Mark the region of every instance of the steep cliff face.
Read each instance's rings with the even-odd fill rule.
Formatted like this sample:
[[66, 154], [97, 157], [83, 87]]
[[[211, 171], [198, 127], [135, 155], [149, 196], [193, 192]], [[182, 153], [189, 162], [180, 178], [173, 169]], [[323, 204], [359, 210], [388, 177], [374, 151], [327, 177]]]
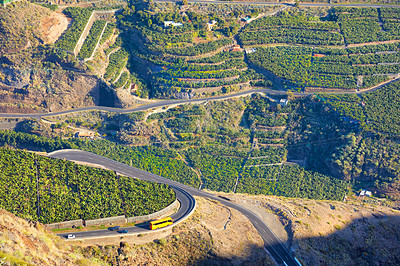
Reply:
[[12, 112], [16, 113], [39, 112], [45, 112], [62, 110], [80, 107], [97, 105], [99, 102], [99, 88], [97, 78], [90, 76], [86, 76], [72, 72], [63, 71], [61, 68], [52, 70], [47, 73], [40, 71], [27, 70], [28, 73], [21, 73], [21, 69], [11, 67], [7, 69], [3, 69], [3, 73], [7, 73], [2, 84], [0, 82], [0, 112]]

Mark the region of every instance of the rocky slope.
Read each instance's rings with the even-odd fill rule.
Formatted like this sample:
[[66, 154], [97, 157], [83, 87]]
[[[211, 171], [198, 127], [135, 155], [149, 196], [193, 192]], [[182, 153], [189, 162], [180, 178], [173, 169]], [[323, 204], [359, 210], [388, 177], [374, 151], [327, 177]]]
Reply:
[[19, 1], [0, 9], [0, 40], [6, 40], [0, 42], [0, 112], [19, 113], [56, 111], [87, 106], [100, 105], [114, 105], [113, 95], [109, 95], [107, 88], [97, 77], [88, 73], [85, 65], [77, 60], [73, 55], [56, 49], [51, 45], [45, 45], [55, 42], [67, 28], [68, 20], [63, 14], [38, 5], [22, 1]]

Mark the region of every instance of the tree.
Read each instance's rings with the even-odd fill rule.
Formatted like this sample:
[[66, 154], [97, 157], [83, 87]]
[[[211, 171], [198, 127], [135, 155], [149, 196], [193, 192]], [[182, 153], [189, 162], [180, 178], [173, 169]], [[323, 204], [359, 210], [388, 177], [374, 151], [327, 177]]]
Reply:
[[293, 5], [297, 8], [299, 8], [299, 1], [297, 0], [295, 0], [295, 5]]
[[294, 97], [294, 93], [291, 91], [287, 91], [287, 98], [288, 100], [292, 100]]

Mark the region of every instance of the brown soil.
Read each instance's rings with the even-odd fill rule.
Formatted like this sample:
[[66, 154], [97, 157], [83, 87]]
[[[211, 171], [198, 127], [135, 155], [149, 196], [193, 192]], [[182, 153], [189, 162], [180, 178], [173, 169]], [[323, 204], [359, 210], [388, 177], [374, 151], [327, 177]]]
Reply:
[[[117, 257], [117, 262], [121, 265], [193, 265], [197, 264], [204, 265], [273, 265], [272, 261], [268, 258], [263, 248], [263, 241], [249, 221], [246, 217], [234, 210], [227, 208], [216, 202], [202, 198], [196, 198], [198, 205], [196, 210], [192, 216], [182, 223], [178, 225], [171, 230], [167, 229], [156, 233], [158, 234], [143, 235], [132, 237], [125, 237], [119, 240], [124, 242], [110, 249], [106, 255], [111, 258]], [[93, 246], [82, 246], [82, 250], [84, 254], [93, 254]], [[116, 250], [119, 245], [125, 247], [119, 250], [119, 255], [116, 254]], [[143, 242], [150, 242], [142, 246]]]
[[50, 14], [52, 15], [46, 17], [41, 20], [41, 27], [43, 34], [44, 38], [44, 42], [47, 44], [55, 43], [62, 34], [68, 27], [69, 25], [69, 21], [68, 19], [63, 13], [59, 12], [54, 12]]

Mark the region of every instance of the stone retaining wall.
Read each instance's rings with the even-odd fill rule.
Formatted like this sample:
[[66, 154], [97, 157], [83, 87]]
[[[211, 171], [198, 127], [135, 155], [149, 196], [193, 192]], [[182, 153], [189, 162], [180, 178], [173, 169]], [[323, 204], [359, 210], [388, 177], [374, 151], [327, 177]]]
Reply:
[[177, 208], [179, 207], [179, 203], [178, 200], [175, 200], [174, 202], [165, 208], [157, 212], [150, 214], [141, 216], [129, 217], [127, 218], [127, 222], [130, 223], [135, 222], [145, 221], [149, 220], [154, 219], [168, 212], [174, 210], [172, 209]]
[[93, 11], [81, 35], [77, 42], [73, 52], [74, 52], [74, 55], [77, 56], [86, 38], [89, 33], [90, 29], [92, 26], [94, 22], [94, 17], [95, 12]]
[[97, 18], [97, 15], [111, 14], [115, 14], [118, 10], [118, 9], [114, 10], [98, 11], [93, 11], [85, 27], [85, 28], [77, 42], [73, 52], [74, 52], [74, 55], [77, 56], [80, 50], [83, 45], [85, 40], [88, 35], [91, 28], [94, 22]]
[[108, 225], [117, 224], [126, 223], [126, 219], [127, 220], [124, 215], [120, 216], [117, 216], [113, 217], [103, 218], [91, 220], [86, 220], [85, 222], [85, 226], [91, 226], [104, 225]]
[[79, 220], [74, 220], [57, 223], [47, 224], [47, 227], [51, 230], [55, 229], [70, 228], [81, 226], [83, 226], [83, 220], [81, 219], [77, 219]]
[[47, 224], [47, 226], [50, 230], [54, 229], [71, 228], [79, 226], [92, 226], [107, 225], [105, 226], [116, 224], [120, 224], [145, 221], [151, 220], [163, 215], [168, 212], [174, 209], [179, 207], [179, 203], [177, 199], [174, 202], [165, 208], [157, 212], [150, 214], [141, 216], [129, 217], [126, 218], [124, 215], [105, 218], [96, 219], [83, 221], [82, 219], [62, 222], [59, 223]]

